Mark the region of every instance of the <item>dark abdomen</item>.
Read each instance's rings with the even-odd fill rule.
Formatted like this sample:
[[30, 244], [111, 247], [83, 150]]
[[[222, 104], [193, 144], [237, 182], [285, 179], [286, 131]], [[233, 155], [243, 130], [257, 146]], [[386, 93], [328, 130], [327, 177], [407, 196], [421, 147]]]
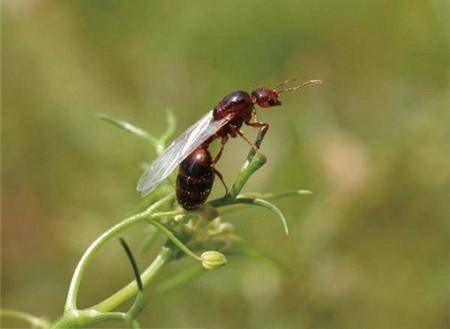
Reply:
[[184, 160], [182, 161], [180, 165], [176, 183], [176, 195], [179, 203], [185, 210], [192, 210], [198, 207], [206, 201], [211, 191], [215, 176], [212, 166], [212, 159], [210, 153], [206, 148], [201, 147], [197, 149]]

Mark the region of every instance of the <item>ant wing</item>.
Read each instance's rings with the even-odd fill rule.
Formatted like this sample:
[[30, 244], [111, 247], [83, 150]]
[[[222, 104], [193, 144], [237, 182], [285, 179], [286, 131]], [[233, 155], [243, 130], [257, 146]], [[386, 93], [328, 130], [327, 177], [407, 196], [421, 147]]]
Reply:
[[172, 143], [152, 164], [144, 173], [139, 180], [137, 187], [137, 189], [143, 197], [151, 192], [165, 179], [169, 176], [184, 159], [214, 134], [230, 120], [226, 117], [222, 119], [216, 120], [213, 117], [213, 111], [210, 111], [175, 140]]

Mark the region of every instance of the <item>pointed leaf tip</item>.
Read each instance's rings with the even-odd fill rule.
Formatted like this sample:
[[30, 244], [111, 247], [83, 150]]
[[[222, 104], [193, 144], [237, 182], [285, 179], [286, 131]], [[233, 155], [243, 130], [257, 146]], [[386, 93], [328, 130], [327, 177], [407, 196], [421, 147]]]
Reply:
[[260, 199], [254, 199], [255, 203], [255, 204], [259, 205], [268, 209], [278, 216], [278, 217], [282, 223], [283, 227], [284, 230], [286, 235], [289, 235], [289, 230], [287, 220], [283, 213], [277, 206], [270, 202], [266, 200]]
[[280, 209], [275, 205], [268, 201], [263, 199], [253, 198], [236, 198], [234, 203], [239, 203], [255, 205], [263, 207], [273, 212], [280, 220], [283, 226], [286, 235], [289, 235], [289, 230], [287, 221], [284, 215]]
[[119, 241], [123, 248], [132, 266], [133, 271], [138, 289], [142, 292], [144, 288], [143, 287], [143, 283], [140, 276], [140, 272], [139, 270], [135, 259], [130, 248], [126, 242], [124, 238], [120, 237]]
[[297, 190], [297, 194], [302, 195], [313, 195], [314, 193], [312, 191], [308, 190]]
[[151, 134], [144, 130], [130, 123], [125, 121], [108, 115], [103, 113], [97, 113], [96, 117], [107, 123], [108, 123], [125, 131], [134, 135], [147, 141], [149, 141], [156, 146], [158, 145], [158, 141]]

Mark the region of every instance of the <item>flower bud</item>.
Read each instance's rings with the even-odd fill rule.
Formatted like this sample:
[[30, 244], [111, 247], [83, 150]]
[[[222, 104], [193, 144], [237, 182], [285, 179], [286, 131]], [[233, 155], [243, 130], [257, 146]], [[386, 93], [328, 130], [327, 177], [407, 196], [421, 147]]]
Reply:
[[225, 256], [221, 253], [217, 251], [207, 251], [203, 253], [202, 252], [201, 258], [203, 267], [209, 270], [215, 269], [222, 266], [226, 264], [226, 260]]

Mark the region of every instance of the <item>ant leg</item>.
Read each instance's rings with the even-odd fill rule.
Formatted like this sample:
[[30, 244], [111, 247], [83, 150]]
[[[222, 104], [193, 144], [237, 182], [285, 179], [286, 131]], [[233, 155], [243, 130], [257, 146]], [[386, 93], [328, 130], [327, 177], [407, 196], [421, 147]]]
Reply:
[[260, 128], [260, 133], [259, 131], [258, 137], [255, 143], [255, 145], [259, 148], [269, 128], [270, 127], [268, 123], [255, 121], [257, 122], [245, 122], [246, 125], [256, 128]]
[[221, 138], [221, 144], [219, 152], [217, 154], [213, 160], [213, 164], [215, 165], [217, 163], [221, 156], [224, 149], [224, 146], [228, 140], [228, 136], [226, 136]]
[[229, 191], [227, 186], [225, 182], [222, 174], [214, 167], [212, 167], [215, 174], [218, 176], [222, 183], [225, 189], [225, 197], [228, 193], [228, 191]]
[[[257, 112], [255, 108], [254, 107], [252, 111], [252, 115], [255, 119], [255, 122], [259, 122]], [[247, 123], [250, 121], [251, 117], [247, 119], [246, 122]]]
[[[260, 151], [258, 146], [253, 143], [244, 135], [240, 129], [235, 126], [231, 125], [230, 125], [235, 133], [236, 133], [248, 143], [257, 153], [262, 155], [261, 151]], [[257, 139], [260, 140], [261, 140], [261, 138]]]
[[225, 189], [225, 197], [228, 193], [228, 188], [223, 178], [223, 176], [215, 167], [216, 164], [220, 158], [224, 149], [224, 146], [228, 140], [228, 136], [226, 136], [221, 138], [221, 144], [220, 149], [216, 156], [215, 157], [212, 162], [212, 168], [215, 174], [218, 176], [222, 183]]

